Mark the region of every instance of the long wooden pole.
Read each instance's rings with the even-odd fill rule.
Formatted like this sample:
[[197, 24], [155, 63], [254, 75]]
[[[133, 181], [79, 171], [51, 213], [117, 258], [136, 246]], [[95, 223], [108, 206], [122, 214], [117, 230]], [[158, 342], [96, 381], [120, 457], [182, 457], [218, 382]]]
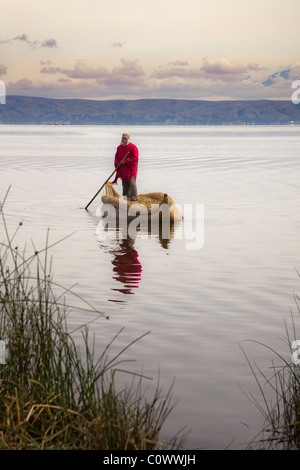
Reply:
[[87, 210], [89, 206], [97, 196], [103, 188], [105, 185], [114, 174], [119, 168], [123, 162], [124, 162], [127, 157], [129, 153], [128, 151], [121, 161], [112, 173], [107, 179], [101, 187], [90, 201], [85, 207], [85, 210]]

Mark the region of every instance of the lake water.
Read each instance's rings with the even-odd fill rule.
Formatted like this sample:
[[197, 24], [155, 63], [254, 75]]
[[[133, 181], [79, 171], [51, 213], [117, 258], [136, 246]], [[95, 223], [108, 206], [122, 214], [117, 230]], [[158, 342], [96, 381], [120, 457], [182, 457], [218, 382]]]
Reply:
[[[283, 340], [285, 336], [284, 319], [289, 321], [290, 309], [295, 309], [293, 294], [300, 294], [300, 280], [296, 271], [300, 269], [300, 140], [299, 127], [219, 126], [174, 127], [62, 126], [0, 126], [1, 145], [0, 200], [11, 186], [5, 209], [8, 224], [11, 229], [23, 222], [18, 238], [20, 246], [24, 242], [32, 251], [31, 238], [37, 250], [44, 246], [48, 227], [50, 231], [50, 244], [70, 234], [66, 239], [52, 248], [54, 279], [65, 287], [75, 286], [74, 291], [103, 312], [109, 320], [88, 312], [73, 310], [68, 318], [71, 329], [91, 320], [90, 329], [95, 338], [96, 350], [100, 353], [116, 334], [120, 332], [112, 347], [112, 355], [145, 333], [149, 333], [131, 346], [122, 357], [134, 361], [118, 366], [126, 370], [141, 372], [155, 380], [145, 380], [150, 392], [158, 377], [163, 391], [167, 391], [175, 377], [172, 396], [178, 401], [165, 426], [164, 436], [171, 436], [184, 425], [190, 431], [186, 444], [189, 448], [223, 449], [228, 446], [232, 449], [244, 448], [262, 427], [263, 417], [245, 394], [260, 398], [257, 385], [241, 349], [266, 372], [274, 359], [273, 351], [248, 340], [261, 342], [273, 348], [289, 361], [290, 350]], [[135, 239], [122, 238], [112, 226], [107, 233], [99, 214], [100, 194], [85, 212], [84, 208], [113, 170], [114, 153], [123, 131], [128, 131], [141, 152], [137, 184], [139, 192], [163, 191], [169, 194], [181, 207], [204, 207], [204, 244], [195, 249], [187, 249], [184, 227], [192, 221], [187, 217], [177, 227], [169, 242], [163, 241], [156, 235], [139, 234]], [[120, 371], [118, 378], [120, 385], [132, 379]], [[197, 216], [195, 210], [191, 216], [196, 228]]]

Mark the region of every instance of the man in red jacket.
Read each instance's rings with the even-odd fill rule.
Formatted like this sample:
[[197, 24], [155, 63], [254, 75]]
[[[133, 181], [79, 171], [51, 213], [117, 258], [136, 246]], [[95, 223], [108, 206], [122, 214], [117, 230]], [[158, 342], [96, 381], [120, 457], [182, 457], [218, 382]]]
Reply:
[[[137, 200], [137, 188], [136, 181], [137, 175], [139, 154], [138, 149], [134, 144], [130, 142], [130, 135], [126, 133], [123, 133], [121, 143], [117, 148], [115, 156], [115, 167], [118, 168], [115, 179], [111, 184], [115, 184], [120, 177], [122, 181], [123, 196], [127, 196], [131, 200]], [[122, 159], [124, 158], [126, 154], [128, 154], [124, 162], [121, 164]]]
[[[130, 135], [125, 132], [122, 136], [122, 140], [120, 145], [118, 146], [115, 157], [115, 166], [118, 170], [115, 178], [112, 184], [115, 184], [120, 177], [122, 181], [123, 191], [123, 196], [127, 196], [131, 201], [137, 201], [137, 191], [136, 182], [138, 166], [139, 156], [139, 152], [137, 146], [130, 142]], [[121, 164], [122, 159], [124, 158], [126, 154], [128, 154], [124, 162]]]

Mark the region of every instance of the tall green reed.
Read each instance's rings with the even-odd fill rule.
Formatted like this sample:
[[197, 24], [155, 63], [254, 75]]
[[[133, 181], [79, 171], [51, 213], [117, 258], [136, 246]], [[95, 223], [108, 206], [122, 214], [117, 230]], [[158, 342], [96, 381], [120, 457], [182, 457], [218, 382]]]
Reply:
[[[50, 246], [48, 234], [44, 249], [37, 251], [33, 243], [30, 254], [25, 247], [22, 252], [15, 242], [23, 223], [18, 225], [12, 235], [8, 229], [4, 213], [4, 205], [8, 192], [0, 205], [1, 223], [0, 257], [0, 340], [5, 341], [7, 354], [6, 363], [0, 366], [0, 449], [137, 449], [180, 448], [186, 439], [181, 430], [166, 442], [162, 442], [160, 435], [164, 424], [174, 406], [171, 395], [172, 386], [164, 395], [158, 385], [151, 400], [146, 394], [143, 385], [144, 377], [135, 374], [130, 386], [124, 386], [122, 390], [117, 389], [115, 380], [123, 354], [138, 338], [120, 351], [113, 359], [108, 359], [108, 351], [121, 332], [117, 334], [105, 348], [100, 356], [96, 359], [94, 344], [90, 342], [88, 324], [81, 326], [81, 345], [76, 344], [73, 332], [69, 332], [67, 320], [72, 307], [66, 303], [66, 294], [80, 297], [71, 289], [65, 289], [53, 281], [50, 250], [55, 243]], [[80, 298], [84, 305], [83, 309], [91, 311], [99, 317], [105, 318], [105, 314]]]
[[[291, 323], [289, 327], [285, 320], [285, 326], [286, 336], [285, 341], [287, 348], [287, 357], [284, 357], [274, 349], [257, 341], [251, 341], [268, 349], [274, 355], [274, 359], [272, 363], [270, 376], [255, 364], [251, 363], [243, 348], [242, 349], [244, 355], [250, 367], [259, 389], [262, 400], [262, 402], [251, 395], [250, 399], [259, 410], [264, 418], [265, 423], [262, 429], [249, 444], [248, 448], [266, 449], [273, 450], [300, 450], [300, 362], [297, 358], [300, 349], [294, 350], [292, 346], [294, 342], [300, 339], [300, 333], [297, 334], [297, 329], [293, 312], [291, 310]], [[300, 299], [296, 294], [294, 296], [297, 313], [300, 314]]]

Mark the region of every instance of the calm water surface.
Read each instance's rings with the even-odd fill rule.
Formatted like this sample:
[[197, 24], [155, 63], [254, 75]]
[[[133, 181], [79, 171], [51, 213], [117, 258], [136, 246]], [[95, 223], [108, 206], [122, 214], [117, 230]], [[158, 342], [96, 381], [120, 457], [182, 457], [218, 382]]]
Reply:
[[[32, 239], [37, 249], [44, 247], [48, 228], [51, 242], [70, 236], [52, 249], [54, 279], [66, 287], [76, 284], [75, 291], [110, 317], [108, 321], [89, 312], [73, 310], [68, 319], [72, 328], [91, 320], [90, 329], [95, 338], [96, 349], [100, 353], [112, 338], [123, 329], [111, 348], [114, 354], [143, 334], [151, 332], [135, 344], [121, 357], [135, 361], [123, 364], [119, 368], [143, 373], [154, 380], [146, 381], [150, 388], [155, 386], [158, 376], [163, 390], [167, 391], [175, 377], [172, 395], [178, 402], [165, 427], [165, 436], [172, 435], [185, 424], [190, 431], [187, 441], [188, 448], [231, 449], [243, 448], [261, 428], [264, 419], [245, 395], [251, 393], [259, 399], [258, 389], [240, 346], [266, 372], [275, 356], [270, 350], [245, 340], [259, 341], [275, 349], [289, 361], [290, 352], [285, 342], [284, 318], [288, 321], [290, 309], [294, 309], [293, 295], [300, 292], [300, 281], [296, 271], [300, 269], [300, 185], [300, 142], [299, 127], [133, 127], [129, 128], [92, 126], [0, 126], [1, 145], [0, 198], [11, 188], [6, 206], [6, 216], [11, 230], [22, 220], [19, 243], [26, 242], [30, 252]], [[107, 233], [97, 211], [101, 200], [100, 194], [87, 211], [82, 210], [112, 171], [114, 152], [124, 130], [129, 132], [140, 151], [138, 192], [165, 191], [179, 204], [204, 204], [204, 244], [201, 250], [187, 250], [186, 241], [182, 235], [185, 221], [177, 227], [169, 242], [162, 242], [158, 235], [147, 236], [140, 233], [135, 239], [123, 238], [112, 226]], [[130, 380], [126, 374], [119, 372], [120, 385]]]

